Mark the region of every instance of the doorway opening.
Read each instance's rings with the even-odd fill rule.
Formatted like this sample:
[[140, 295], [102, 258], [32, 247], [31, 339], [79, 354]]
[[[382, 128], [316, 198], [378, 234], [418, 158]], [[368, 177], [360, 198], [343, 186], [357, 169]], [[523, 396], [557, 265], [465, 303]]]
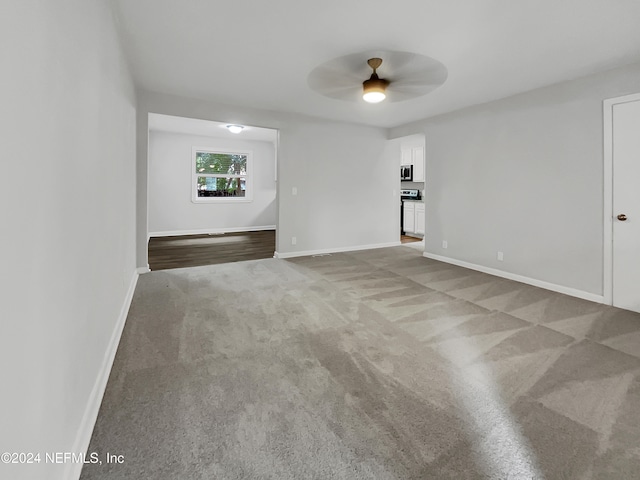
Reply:
[[274, 129], [224, 122], [149, 113], [148, 124], [148, 256], [150, 270], [189, 267], [273, 257], [276, 246], [277, 204], [277, 161], [278, 131]]
[[426, 233], [425, 187], [426, 183], [425, 172], [425, 136], [421, 133], [395, 139], [397, 157], [400, 161], [398, 166], [400, 185], [400, 224], [399, 228], [400, 242], [404, 244], [420, 242], [424, 246], [424, 237]]
[[421, 242], [422, 240], [419, 238], [407, 235], [401, 235], [401, 239], [400, 240], [402, 244], [411, 243]]

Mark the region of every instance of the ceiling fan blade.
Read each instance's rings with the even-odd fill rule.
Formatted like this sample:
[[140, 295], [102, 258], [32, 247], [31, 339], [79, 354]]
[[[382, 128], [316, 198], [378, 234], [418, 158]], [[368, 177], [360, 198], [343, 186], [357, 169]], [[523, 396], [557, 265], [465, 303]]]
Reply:
[[387, 99], [390, 103], [402, 101], [409, 99], [414, 99], [420, 97], [429, 93], [436, 89], [441, 85], [423, 85], [421, 86], [395, 88], [391, 87], [387, 89]]
[[408, 84], [400, 85], [391, 83], [387, 90], [390, 91], [394, 91], [407, 93], [420, 94], [424, 94], [421, 92], [427, 92], [431, 91], [440, 86], [440, 84], [413, 84], [415, 85]]
[[441, 84], [445, 82], [448, 76], [448, 72], [443, 68], [431, 68], [427, 70], [417, 71], [405, 75], [397, 74], [392, 75], [388, 78], [389, 82], [405, 85], [434, 84]]
[[352, 86], [336, 86], [327, 85], [317, 88], [313, 88], [316, 92], [324, 96], [340, 100], [351, 100], [355, 101], [361, 98], [362, 93], [362, 89], [361, 85]]
[[389, 76], [402, 74], [403, 71], [408, 70], [410, 71], [417, 58], [422, 57], [418, 55], [406, 52], [398, 52], [392, 51], [390, 52], [385, 52], [383, 57], [383, 63], [379, 70], [381, 76], [384, 75]]
[[364, 76], [369, 76], [371, 73], [371, 68], [367, 65], [366, 60], [362, 62], [362, 57], [359, 55], [349, 55], [337, 58], [322, 65], [334, 71], [340, 72], [343, 74], [354, 76], [360, 79]]
[[318, 72], [313, 76], [309, 75], [308, 82], [311, 89], [322, 95], [332, 98], [343, 100], [355, 100], [362, 89], [362, 85], [358, 77], [351, 75], [341, 75], [334, 71], [328, 69]]

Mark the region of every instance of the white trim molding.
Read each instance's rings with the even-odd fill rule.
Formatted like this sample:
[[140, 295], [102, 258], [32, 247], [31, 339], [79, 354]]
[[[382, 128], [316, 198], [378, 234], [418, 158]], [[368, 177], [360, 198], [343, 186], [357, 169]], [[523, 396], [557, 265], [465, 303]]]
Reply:
[[640, 100], [640, 94], [632, 94], [619, 97], [603, 100], [603, 107], [603, 216], [603, 304], [613, 305], [613, 192], [613, 105], [636, 101]]
[[164, 231], [154, 232], [149, 232], [148, 236], [149, 238], [154, 237], [177, 236], [190, 235], [209, 234], [213, 235], [229, 233], [237, 233], [257, 231], [272, 230], [276, 229], [276, 225], [265, 225], [263, 226], [228, 227], [187, 230]]
[[[131, 304], [139, 276], [137, 272], [134, 272], [118, 318], [105, 353], [102, 364], [89, 397], [73, 447], [71, 451], [76, 453], [87, 452], [109, 377]], [[79, 479], [83, 463], [69, 462], [65, 469], [64, 479]]]
[[528, 277], [480, 265], [474, 264], [464, 261], [427, 252], [423, 252], [423, 256], [427, 258], [463, 267], [526, 284], [568, 295], [597, 303], [604, 303], [603, 296], [580, 290]]
[[392, 247], [401, 245], [400, 241], [395, 242], [376, 244], [363, 245], [347, 247], [340, 247], [325, 249], [301, 251], [299, 252], [285, 252], [281, 253], [277, 252], [274, 253], [274, 258], [284, 259], [304, 256], [321, 255], [335, 253], [347, 252], [383, 248]]

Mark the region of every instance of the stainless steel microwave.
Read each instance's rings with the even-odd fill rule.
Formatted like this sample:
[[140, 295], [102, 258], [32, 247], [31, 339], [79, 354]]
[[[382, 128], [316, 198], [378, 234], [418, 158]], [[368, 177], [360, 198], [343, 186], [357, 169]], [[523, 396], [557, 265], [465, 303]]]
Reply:
[[405, 165], [401, 166], [401, 181], [412, 181], [413, 179], [413, 165]]

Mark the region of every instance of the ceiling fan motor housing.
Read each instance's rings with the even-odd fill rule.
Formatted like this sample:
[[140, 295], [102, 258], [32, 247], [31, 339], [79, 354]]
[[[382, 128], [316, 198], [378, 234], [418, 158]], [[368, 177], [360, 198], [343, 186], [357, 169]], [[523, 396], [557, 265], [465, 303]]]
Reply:
[[376, 71], [382, 63], [382, 59], [378, 58], [370, 58], [367, 63], [373, 70], [373, 72], [369, 79], [363, 82], [363, 90], [364, 94], [373, 93], [379, 93], [384, 95], [387, 87], [390, 82], [384, 79], [380, 79]]
[[369, 92], [378, 91], [384, 93], [386, 88], [389, 84], [388, 80], [380, 79], [376, 73], [373, 73], [369, 79], [363, 82], [363, 87], [365, 92]]

